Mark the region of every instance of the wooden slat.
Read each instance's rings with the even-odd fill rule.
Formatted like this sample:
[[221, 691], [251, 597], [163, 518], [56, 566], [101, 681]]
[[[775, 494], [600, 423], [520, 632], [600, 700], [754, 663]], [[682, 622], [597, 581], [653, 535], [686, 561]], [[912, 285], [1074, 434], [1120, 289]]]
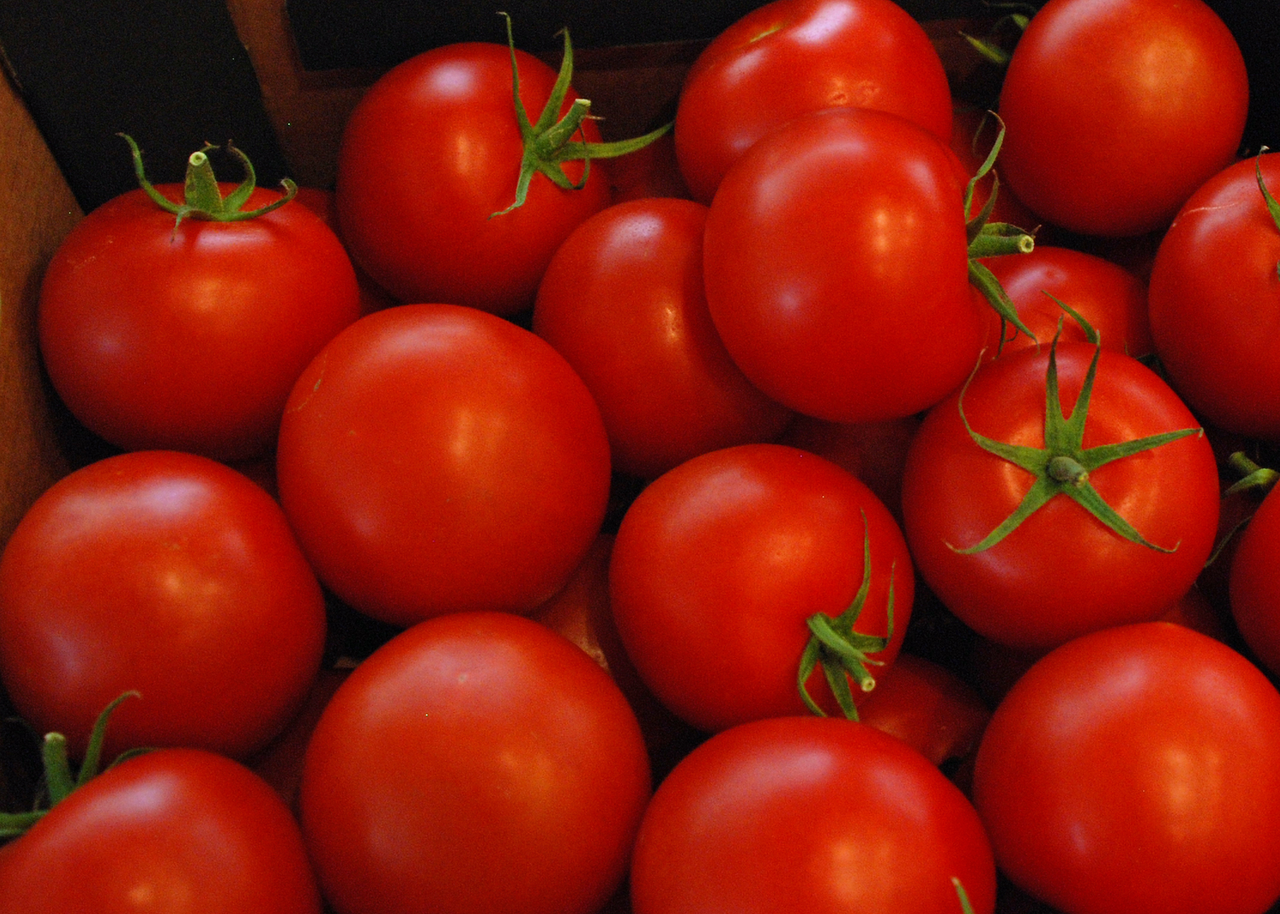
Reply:
[[40, 278], [53, 251], [83, 214], [35, 125], [9, 81], [0, 79], [0, 212], [5, 215], [0, 221], [0, 543], [5, 542], [24, 511], [47, 486], [67, 472], [71, 464], [57, 413], [39, 367], [35, 334], [35, 312]]

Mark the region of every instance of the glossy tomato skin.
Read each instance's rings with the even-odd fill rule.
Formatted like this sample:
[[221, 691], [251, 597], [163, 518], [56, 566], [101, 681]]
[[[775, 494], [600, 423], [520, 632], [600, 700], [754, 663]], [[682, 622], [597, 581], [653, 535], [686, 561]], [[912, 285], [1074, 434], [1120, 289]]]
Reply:
[[1237, 539], [1234, 553], [1231, 557], [1228, 582], [1230, 612], [1236, 627], [1251, 651], [1265, 668], [1274, 673], [1280, 669], [1280, 498], [1274, 497], [1274, 488], [1254, 513]]
[[[1045, 346], [1055, 339], [1087, 341], [1087, 330], [1058, 303], [1061, 302], [1083, 317], [1097, 334], [1102, 345], [1138, 358], [1150, 355], [1154, 348], [1149, 325], [1147, 285], [1139, 276], [1122, 266], [1098, 255], [1055, 245], [1037, 245], [1031, 252], [987, 258], [984, 262], [1013, 302], [1021, 320], [1034, 333], [1034, 339], [1007, 326], [1003, 346], [987, 345], [989, 357], [1040, 344]], [[999, 313], [992, 309], [990, 339], [999, 340]]]
[[1000, 156], [1001, 175], [1030, 209], [1048, 222], [1083, 234], [1107, 236], [1137, 235], [1166, 227], [1191, 192], [1234, 159], [1243, 134], [1249, 99], [1248, 80], [1243, 57], [1230, 31], [1209, 5], [1197, 0], [1050, 0], [1036, 13], [1016, 45], [1002, 83], [999, 112], [1008, 130]]
[[404, 305], [367, 315], [328, 345], [302, 375], [286, 409], [276, 456], [281, 503], [320, 579], [358, 611], [401, 627], [440, 613], [464, 609], [530, 610], [565, 584], [601, 529], [610, 487], [610, 450], [599, 410], [581, 379], [551, 346], [531, 332], [497, 316], [459, 305]]
[[792, 413], [750, 383], [726, 353], [707, 310], [702, 278], [702, 240], [707, 208], [690, 200], [650, 198], [614, 205], [583, 222], [557, 250], [540, 285], [533, 313], [533, 330], [558, 350], [582, 377], [598, 403], [609, 435], [614, 468], [649, 480], [695, 455], [722, 447], [774, 438], [783, 430]]
[[327, 899], [342, 914], [433, 911], [437, 914], [590, 914], [602, 906], [623, 880], [628, 856], [650, 789], [648, 762], [640, 729], [626, 700], [605, 671], [574, 644], [536, 621], [507, 613], [457, 613], [422, 622], [395, 636], [355, 668], [325, 708], [308, 747], [300, 789], [300, 820]]
[[1265, 912], [1280, 895], [1280, 785], [1274, 775], [1280, 760], [1280, 693], [1254, 665], [1219, 641], [1173, 623], [1151, 622], [1113, 628], [1081, 637], [1049, 653], [1022, 676], [995, 711], [979, 748], [974, 775], [974, 801], [990, 834], [999, 867], [1012, 881], [1058, 910], [1091, 914], [1200, 912], [1230, 914]]
[[692, 911], [732, 911], [739, 914], [800, 910], [823, 914], [858, 911], [930, 914], [961, 909], [951, 879], [962, 881], [975, 913], [994, 911], [995, 869], [990, 846], [971, 803], [927, 759], [903, 742], [864, 724], [839, 719], [787, 716], [743, 724], [715, 735], [690, 753], [659, 786], [641, 824], [631, 868], [631, 897], [634, 914], [681, 914]]
[[[863, 579], [864, 511], [871, 561], [869, 591], [856, 631], [890, 639], [885, 649], [870, 656], [888, 666], [900, 649], [914, 601], [914, 575], [902, 534], [889, 511], [866, 486], [842, 468], [816, 455], [777, 444], [728, 447], [690, 460], [651, 483], [630, 506], [618, 530], [609, 570], [611, 602], [623, 644], [646, 685], [675, 713], [702, 730], [714, 731], [761, 717], [806, 713], [796, 682], [800, 659], [810, 634], [805, 620], [816, 612], [838, 617], [852, 602]], [[829, 713], [838, 713], [819, 669], [809, 681], [810, 692]], [[888, 618], [890, 591], [893, 595], [893, 627]], [[854, 685], [855, 702], [865, 695]], [[869, 666], [874, 677], [883, 667]]]
[[[581, 220], [608, 204], [611, 189], [602, 163], [593, 163], [582, 190], [559, 189], [542, 175], [534, 175], [525, 204], [510, 213], [492, 216], [513, 204], [524, 151], [513, 103], [512, 60], [506, 45], [483, 43], [451, 44], [419, 54], [388, 71], [364, 94], [345, 125], [337, 161], [336, 196], [339, 224], [353, 257], [377, 283], [404, 302], [454, 302], [509, 316], [531, 305], [539, 279], [556, 247]], [[534, 121], [549, 97], [557, 73], [540, 59], [517, 49], [521, 101]], [[565, 171], [575, 183], [583, 177], [581, 163], [566, 163]], [[582, 125], [586, 140], [599, 141], [598, 128], [589, 120]], [[577, 97], [570, 91], [563, 110]]]
[[[1218, 472], [1212, 448], [1204, 434], [1192, 435], [1096, 468], [1088, 477], [1102, 498], [1147, 539], [1170, 553], [1125, 541], [1065, 495], [1056, 495], [1000, 542], [983, 551], [966, 555], [957, 550], [976, 545], [1014, 511], [1033, 482], [1029, 473], [976, 445], [965, 428], [957, 393], [929, 411], [908, 452], [903, 491], [904, 530], [919, 572], [945, 605], [978, 633], [1018, 650], [1044, 650], [1098, 627], [1154, 619], [1191, 587], [1209, 555], [1215, 538], [1219, 501]], [[1148, 368], [1129, 356], [1102, 350], [1084, 434], [1085, 448], [1198, 426], [1198, 422], [1178, 396]], [[963, 410], [973, 431], [1000, 442], [1043, 448], [1048, 348], [1014, 353], [982, 366], [963, 392]], [[1096, 348], [1086, 343], [1059, 343], [1057, 365], [1063, 410], [1071, 411]]]
[[905, 117], [945, 140], [951, 133], [952, 109], [950, 90], [942, 62], [921, 25], [891, 0], [775, 0], [751, 11], [720, 33], [695, 60], [681, 89], [674, 126], [677, 159], [693, 198], [708, 204], [731, 164], [763, 135], [800, 114], [834, 106], [875, 108]]
[[[360, 315], [359, 291], [353, 266], [336, 234], [313, 212], [294, 201], [252, 220], [221, 223], [189, 217], [175, 228], [175, 216], [156, 205], [139, 188], [107, 202], [80, 221], [54, 255], [42, 280], [37, 317], [40, 352], [54, 387], [78, 420], [119, 449], [181, 449], [220, 459], [257, 457], [273, 446], [285, 400], [299, 373], [326, 342]], [[278, 199], [279, 193], [258, 187], [244, 207], [247, 211]], [[156, 189], [173, 201], [182, 201], [181, 185], [160, 185]]]
[[798, 412], [829, 420], [849, 422], [897, 418], [925, 409], [958, 387], [976, 362], [986, 334], [986, 311], [969, 284], [962, 188], [968, 176], [944, 141], [902, 117], [870, 109], [836, 108], [799, 116], [755, 144], [726, 175], [709, 209], [704, 242], [704, 280], [708, 307], [727, 350], [749, 379], [767, 394]]
[[127, 914], [147, 910], [185, 914], [321, 914], [321, 900], [296, 819], [266, 783], [236, 761], [201, 749], [157, 749], [109, 768], [55, 806], [30, 831], [0, 849], [0, 913], [19, 914], [35, 911], [64, 914], [94, 911], [103, 914]]
[[61, 731], [74, 755], [83, 752], [97, 715], [122, 692], [136, 689], [142, 696], [117, 708], [107, 734], [108, 753], [143, 746], [195, 746], [242, 758], [278, 734], [302, 703], [319, 670], [327, 628], [324, 595], [278, 504], [255, 483], [215, 461], [179, 452], [139, 451], [108, 457], [64, 477], [41, 496], [19, 522], [0, 559], [0, 677], [17, 710], [40, 732]]
[[1274, 342], [1280, 332], [1280, 294], [1275, 279], [1280, 256], [1280, 234], [1258, 186], [1258, 170], [1271, 193], [1280, 188], [1280, 154], [1269, 153], [1234, 164], [1211, 178], [1190, 198], [1161, 240], [1152, 268], [1149, 315], [1158, 355], [1173, 384], [1203, 419], [1227, 431], [1272, 440], [1280, 439], [1280, 355]]

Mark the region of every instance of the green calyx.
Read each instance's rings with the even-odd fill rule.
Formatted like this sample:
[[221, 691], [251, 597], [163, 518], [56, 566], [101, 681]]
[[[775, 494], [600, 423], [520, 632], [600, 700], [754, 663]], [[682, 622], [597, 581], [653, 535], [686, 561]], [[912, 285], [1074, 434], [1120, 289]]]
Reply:
[[[45, 779], [45, 805], [29, 811], [16, 813], [0, 813], [0, 841], [22, 835], [40, 820], [52, 808], [99, 773], [107, 723], [112, 712], [127, 698], [140, 697], [139, 693], [131, 691], [123, 694], [109, 704], [96, 720], [87, 745], [85, 755], [77, 772], [73, 775], [69, 761], [65, 736], [55, 732], [45, 735], [42, 745], [42, 757]], [[111, 763], [113, 765], [146, 751], [141, 749], [124, 753]]]
[[[532, 122], [520, 98], [520, 83], [511, 17], [502, 11], [506, 24], [508, 44], [511, 57], [515, 112], [524, 147], [514, 201], [510, 206], [491, 215], [499, 217], [524, 205], [534, 174], [542, 174], [558, 187], [567, 190], [582, 189], [588, 179], [591, 160], [617, 157], [643, 148], [671, 130], [670, 122], [640, 137], [619, 141], [595, 143], [572, 139], [580, 134], [583, 123], [590, 115], [590, 100], [576, 98], [562, 118], [559, 113], [569, 89], [573, 72], [573, 51], [568, 29], [563, 30], [564, 44], [562, 62], [550, 95], [536, 122]], [[581, 179], [575, 183], [564, 171], [564, 162], [584, 161]]]
[[810, 637], [802, 654], [797, 675], [797, 686], [807, 708], [816, 715], [827, 716], [808, 691], [807, 680], [820, 664], [826, 680], [844, 716], [850, 720], [859, 720], [849, 679], [853, 679], [863, 692], [870, 692], [876, 683], [867, 665], [883, 665], [881, 661], [869, 656], [883, 651], [889, 644], [893, 631], [894, 594], [892, 576], [889, 585], [887, 613], [888, 617], [887, 634], [882, 637], [863, 634], [853, 630], [866, 602], [870, 585], [870, 537], [864, 511], [863, 516], [864, 537], [863, 576], [859, 588], [850, 606], [835, 618], [818, 612], [807, 619]]
[[1064, 412], [1059, 391], [1056, 357], [1058, 338], [1056, 334], [1050, 348], [1046, 380], [1046, 402], [1044, 428], [1044, 447], [1017, 445], [996, 441], [974, 431], [964, 413], [962, 388], [959, 401], [960, 416], [970, 437], [981, 448], [1022, 468], [1036, 479], [1012, 514], [976, 544], [967, 548], [950, 547], [962, 554], [975, 554], [996, 545], [1052, 498], [1063, 495], [1075, 501], [1112, 531], [1126, 540], [1162, 552], [1174, 552], [1178, 544], [1166, 547], [1151, 543], [1101, 497], [1090, 480], [1090, 474], [1103, 465], [1193, 435], [1203, 434], [1202, 428], [1188, 428], [1116, 443], [1085, 448], [1082, 442], [1101, 349], [1096, 331], [1076, 315], [1086, 330], [1095, 350], [1079, 395], [1069, 415]]
[[[980, 261], [984, 258], [1003, 255], [1031, 253], [1035, 245], [1034, 234], [1009, 223], [989, 221], [999, 190], [998, 176], [993, 169], [1004, 138], [1004, 127], [1001, 122], [996, 138], [987, 156], [966, 187], [963, 201], [967, 224], [970, 283], [979, 290], [1001, 317], [1001, 340], [1009, 324], [1032, 339], [1034, 335], [1017, 314], [1016, 307], [990, 269]], [[992, 177], [992, 189], [981, 211], [970, 217], [976, 187], [989, 173]], [[999, 121], [998, 116], [991, 112], [991, 116]]]
[[259, 217], [288, 203], [297, 194], [297, 184], [290, 179], [283, 179], [284, 192], [281, 197], [259, 208], [247, 211], [242, 208], [256, 187], [256, 175], [251, 161], [243, 151], [228, 142], [226, 150], [242, 164], [245, 174], [241, 183], [230, 193], [224, 197], [208, 157], [208, 152], [219, 147], [209, 143], [189, 156], [184, 185], [184, 203], [178, 204], [162, 195], [147, 178], [138, 145], [130, 135], [120, 134], [130, 146], [135, 174], [140, 186], [157, 206], [176, 216], [175, 230], [186, 217], [221, 222], [242, 221]]

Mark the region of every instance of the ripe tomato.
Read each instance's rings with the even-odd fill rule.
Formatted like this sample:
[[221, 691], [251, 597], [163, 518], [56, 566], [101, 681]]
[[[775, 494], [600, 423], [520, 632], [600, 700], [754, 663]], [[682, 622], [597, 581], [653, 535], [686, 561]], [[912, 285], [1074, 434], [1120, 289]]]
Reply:
[[152, 751], [116, 764], [71, 792], [20, 837], [0, 848], [0, 913], [21, 914], [38, 911], [50, 914], [135, 914], [146, 909], [176, 914], [207, 914], [214, 911], [241, 914], [321, 914], [321, 900], [297, 822], [277, 793], [240, 763], [206, 750], [171, 748]]
[[902, 653], [859, 707], [861, 722], [905, 741], [936, 765], [961, 765], [975, 750], [991, 712], [979, 694], [955, 673], [937, 663], [914, 654]]
[[1047, 654], [1020, 678], [992, 715], [979, 748], [974, 771], [973, 798], [991, 839], [999, 867], [1012, 881], [1058, 910], [1094, 914], [1182, 914], [1258, 914], [1280, 898], [1280, 743], [1280, 693], [1256, 667], [1223, 643], [1177, 624], [1150, 622], [1108, 629], [1078, 638]]
[[[175, 227], [175, 216], [155, 204], [141, 188], [106, 202], [79, 222], [54, 255], [42, 281], [38, 309], [39, 348], [55, 390], [80, 422], [115, 446], [126, 449], [177, 449], [228, 460], [259, 456], [273, 446], [285, 400], [300, 371], [329, 339], [360, 315], [357, 278], [341, 241], [313, 211], [293, 202], [245, 221], [218, 222], [189, 216]], [[245, 212], [280, 200], [277, 192], [255, 187], [244, 208]], [[159, 185], [154, 189], [175, 203], [183, 201], [183, 185]]]
[[923, 756], [902, 741], [855, 721], [785, 716], [743, 724], [717, 734], [688, 754], [658, 787], [642, 821], [630, 871], [632, 907], [635, 914], [686, 914], [693, 911], [730, 911], [741, 914], [787, 911], [834, 912], [867, 911], [921, 914], [961, 911], [952, 879], [960, 880], [976, 914], [989, 914], [994, 910], [996, 877], [991, 849], [975, 810], [958, 788]]
[[648, 760], [638, 724], [625, 698], [605, 671], [574, 644], [537, 622], [508, 613], [456, 613], [422, 622], [393, 637], [358, 666], [335, 693], [318, 722], [306, 754], [299, 797], [303, 831], [328, 901], [345, 914], [394, 914], [424, 911], [444, 914], [594, 914], [622, 883], [634, 837], [650, 791]]
[[[550, 98], [557, 73], [541, 59], [498, 43], [449, 44], [414, 56], [381, 76], [356, 105], [345, 125], [337, 160], [336, 199], [341, 232], [354, 258], [377, 283], [404, 302], [453, 302], [507, 315], [531, 306], [540, 277], [556, 248], [574, 226], [609, 202], [610, 184], [598, 162], [585, 173], [582, 162], [566, 162], [564, 171], [582, 189], [561, 189], [540, 173], [533, 176], [524, 205], [495, 217], [514, 202], [525, 149], [513, 101], [513, 52], [519, 75], [519, 99], [533, 119]], [[588, 141], [600, 141], [595, 123], [586, 120], [581, 132]], [[559, 110], [564, 114], [577, 96], [570, 90]]]
[[626, 652], [618, 633], [610, 602], [608, 572], [614, 539], [611, 534], [601, 534], [565, 588], [532, 612], [529, 617], [547, 626], [575, 643], [607, 671], [631, 704], [642, 730], [656, 774], [665, 773], [679, 756], [705, 735], [678, 718], [656, 698], [644, 683]]
[[76, 754], [83, 752], [97, 716], [118, 694], [135, 689], [143, 696], [116, 710], [107, 738], [112, 751], [141, 746], [196, 746], [243, 758], [279, 733], [301, 705], [317, 674], [325, 644], [326, 618], [324, 595], [278, 504], [255, 483], [215, 461], [185, 453], [138, 451], [109, 457], [71, 473], [48, 489], [23, 516], [0, 558], [0, 677], [20, 714], [41, 732], [61, 731]]
[[403, 305], [366, 315], [333, 340], [303, 373], [288, 403], [277, 449], [277, 478], [282, 505], [320, 579], [354, 609], [402, 627], [432, 615], [462, 609], [530, 610], [564, 586], [600, 531], [610, 489], [610, 455], [600, 412], [586, 387], [560, 355], [536, 335], [500, 317], [461, 305]]
[[1280, 670], [1280, 615], [1276, 612], [1280, 602], [1280, 498], [1273, 487], [1250, 518], [1242, 534], [1238, 536], [1230, 562], [1228, 583], [1230, 612], [1237, 628], [1251, 652], [1266, 669], [1274, 673]]
[[812, 452], [841, 466], [867, 484], [900, 523], [902, 476], [906, 455], [911, 440], [920, 424], [920, 417], [914, 414], [900, 418], [859, 423], [838, 423], [797, 414], [777, 442]]
[[1175, 388], [1206, 421], [1229, 432], [1280, 441], [1280, 329], [1280, 291], [1277, 287], [1277, 265], [1280, 261], [1280, 231], [1259, 185], [1259, 176], [1269, 191], [1280, 193], [1280, 153], [1269, 153], [1235, 164], [1209, 179], [1187, 202], [1161, 240], [1152, 269], [1149, 300], [1151, 327], [1160, 361]]
[[902, 417], [925, 409], [959, 386], [976, 361], [986, 336], [987, 314], [970, 286], [963, 190], [968, 177], [945, 141], [899, 116], [869, 109], [833, 108], [797, 117], [753, 145], [726, 175], [709, 209], [704, 240], [704, 284], [711, 316], [728, 352], [750, 380], [771, 397], [801, 413], [835, 421], [852, 422]]
[[707, 207], [689, 200], [649, 198], [612, 206], [581, 223], [555, 253], [539, 288], [533, 315], [533, 330], [558, 350], [582, 377], [598, 403], [609, 435], [614, 469], [649, 479], [700, 453], [731, 445], [771, 439], [781, 432], [792, 413], [751, 385], [727, 354], [708, 313], [702, 279], [702, 239]]
[[[1068, 343], [1016, 352], [983, 365], [964, 389], [930, 410], [909, 448], [903, 486], [904, 530], [919, 572], [946, 607], [980, 634], [1019, 650], [1044, 650], [1099, 627], [1156, 618], [1192, 587], [1214, 544], [1219, 506], [1218, 471], [1212, 448], [1188, 408], [1162, 380], [1134, 358], [1086, 343]], [[1147, 436], [1181, 434], [1153, 448]]]
[[914, 593], [913, 567], [897, 523], [866, 485], [830, 461], [780, 444], [740, 445], [701, 455], [664, 474], [642, 491], [621, 520], [608, 572], [613, 613], [626, 651], [646, 684], [672, 711], [699, 728], [712, 731], [761, 717], [804, 713], [806, 706], [797, 686], [799, 679], [826, 713], [841, 713], [819, 670], [802, 679], [801, 659], [815, 638], [808, 621], [817, 614], [831, 620], [844, 615], [864, 586], [868, 588], [847, 640], [866, 654], [862, 671], [834, 669], [837, 680], [854, 680], [852, 702], [863, 699], [861, 675], [872, 678], [897, 655], [910, 617]]
[[1000, 158], [1000, 174], [1030, 209], [1051, 223], [1084, 234], [1114, 236], [1137, 235], [1165, 227], [1194, 189], [1234, 159], [1243, 134], [1250, 97], [1244, 60], [1232, 34], [1210, 6], [1199, 0], [1048, 0], [1033, 17], [1015, 47], [1003, 79], [998, 110], [1007, 130]]
[[[1035, 334], [1034, 339], [1006, 328], [1003, 346], [988, 344], [989, 357], [1039, 344], [1047, 345], [1057, 336], [1065, 340], [1087, 340], [1086, 330], [1060, 306], [1059, 301], [1084, 318], [1098, 335], [1103, 345], [1138, 358], [1150, 355], [1154, 348], [1149, 327], [1147, 286], [1136, 274], [1100, 256], [1060, 246], [1038, 245], [1029, 253], [991, 257], [984, 261], [1009, 296], [1025, 326]], [[999, 341], [1000, 315], [992, 310], [990, 339]]]
[[945, 141], [951, 135], [952, 98], [944, 66], [923, 27], [893, 0], [775, 0], [747, 13], [712, 40], [693, 63], [679, 95], [674, 131], [677, 159], [693, 198], [709, 204], [724, 174], [742, 153], [772, 129], [801, 114], [834, 106], [873, 108], [906, 117]]

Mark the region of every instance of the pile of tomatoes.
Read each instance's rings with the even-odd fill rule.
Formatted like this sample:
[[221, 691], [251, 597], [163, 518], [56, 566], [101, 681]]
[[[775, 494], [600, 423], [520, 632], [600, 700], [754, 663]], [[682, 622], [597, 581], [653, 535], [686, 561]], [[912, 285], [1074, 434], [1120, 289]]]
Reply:
[[[1280, 156], [1242, 148], [1249, 80], [1235, 39], [1201, 0], [1052, 0], [985, 43], [1001, 67], [998, 97], [958, 98], [928, 34], [892, 0], [773, 0], [714, 39], [691, 66], [671, 124], [641, 138], [602, 140], [591, 103], [573, 92], [570, 36], [560, 70], [503, 42], [441, 46], [395, 67], [373, 85], [345, 127], [335, 190], [258, 188], [248, 154], [208, 147], [192, 154], [186, 185], [151, 185], [131, 139], [140, 187], [85, 216], [43, 276], [38, 326], [42, 364], [92, 457], [37, 499], [0, 556], [0, 683], [22, 725], [4, 733], [44, 762], [38, 790], [13, 774], [0, 820], [0, 911], [542, 914], [768, 912], [1265, 914], [1280, 896], [1280, 502], [1267, 495], [1280, 423], [1280, 350], [1274, 345], [1280, 257]], [[244, 172], [239, 184], [214, 177], [216, 162]]]

